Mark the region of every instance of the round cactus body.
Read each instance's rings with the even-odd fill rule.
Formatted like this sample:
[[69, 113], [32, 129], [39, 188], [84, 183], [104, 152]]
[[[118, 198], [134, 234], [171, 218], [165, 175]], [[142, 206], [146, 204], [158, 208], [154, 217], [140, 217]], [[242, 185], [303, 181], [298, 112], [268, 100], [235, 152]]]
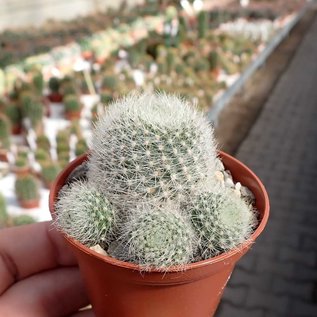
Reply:
[[246, 202], [239, 197], [230, 189], [222, 189], [222, 191], [203, 193], [195, 197], [192, 202], [191, 213], [192, 223], [195, 229], [199, 239], [199, 244], [203, 258], [209, 258], [218, 254], [232, 249], [236, 247], [247, 239], [253, 231], [257, 223], [256, 214], [251, 206], [248, 206]]
[[190, 104], [173, 95], [159, 94], [150, 95], [144, 94], [131, 95], [112, 104], [106, 114], [99, 121], [96, 126], [90, 157], [88, 178], [108, 197], [110, 201], [123, 208], [130, 204], [135, 204], [146, 199], [162, 201], [167, 199], [186, 198], [204, 186], [214, 173], [216, 153], [212, 129], [204, 117], [193, 109]]
[[158, 208], [147, 206], [142, 206], [130, 214], [122, 229], [123, 234], [121, 238], [121, 252], [119, 259], [139, 264], [145, 271], [154, 268], [164, 271], [171, 266], [181, 266], [190, 262], [193, 256], [195, 247], [195, 239], [194, 231], [189, 220], [178, 212], [172, 205], [167, 208]]
[[114, 224], [114, 212], [108, 200], [90, 184], [81, 181], [77, 181], [70, 186], [62, 190], [60, 194], [59, 199], [56, 205], [56, 216], [57, 214], [56, 226], [68, 235], [82, 243], [89, 246], [106, 243], [108, 240]]

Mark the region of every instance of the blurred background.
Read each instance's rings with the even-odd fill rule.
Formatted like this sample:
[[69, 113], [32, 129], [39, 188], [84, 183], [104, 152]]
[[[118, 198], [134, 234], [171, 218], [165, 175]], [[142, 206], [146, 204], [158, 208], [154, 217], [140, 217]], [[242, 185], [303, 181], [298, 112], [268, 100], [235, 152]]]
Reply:
[[56, 176], [67, 163], [88, 150], [91, 141], [91, 132], [97, 116], [103, 113], [111, 101], [134, 90], [150, 91], [159, 90], [177, 94], [190, 100], [204, 112], [214, 127], [220, 148], [236, 156], [252, 168], [263, 179], [271, 198], [272, 212], [268, 228], [259, 241], [237, 267], [227, 287], [217, 313], [217, 317], [317, 316], [317, 252], [316, 248], [317, 138], [317, 88], [317, 34], [316, 1], [296, 0], [180, 0], [126, 0], [120, 1], [98, 0], [75, 0], [66, 2], [59, 0], [0, 0], [0, 228], [51, 219], [48, 208], [49, 189]]

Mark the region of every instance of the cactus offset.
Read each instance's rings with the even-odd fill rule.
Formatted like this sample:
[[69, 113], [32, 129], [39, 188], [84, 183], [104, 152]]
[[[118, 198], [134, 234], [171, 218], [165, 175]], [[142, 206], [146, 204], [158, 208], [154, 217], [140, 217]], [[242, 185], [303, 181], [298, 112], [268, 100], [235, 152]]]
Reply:
[[56, 214], [57, 218], [56, 223], [57, 227], [66, 233], [66, 234], [84, 244], [90, 246], [97, 244], [104, 244], [108, 242], [113, 229], [115, 217], [113, 209], [111, 205], [105, 197], [105, 196], [95, 189], [91, 184], [79, 181], [77, 181], [70, 186], [64, 189], [60, 192], [59, 199], [56, 205]]
[[188, 196], [202, 187], [214, 173], [216, 152], [212, 135], [212, 129], [202, 115], [197, 112], [186, 102], [172, 95], [158, 94], [153, 95], [141, 94], [139, 95], [131, 95], [112, 104], [104, 117], [97, 123], [89, 163], [89, 179], [113, 202], [123, 207], [130, 203], [135, 204], [145, 199], [160, 200]]
[[203, 258], [209, 258], [218, 254], [232, 249], [238, 246], [248, 238], [254, 229], [257, 223], [256, 213], [252, 207], [247, 205], [247, 203], [238, 196], [230, 189], [223, 189], [212, 192], [206, 192], [196, 196], [191, 202], [192, 207], [190, 208], [192, 223], [198, 235], [200, 248]]
[[182, 266], [191, 261], [195, 247], [195, 237], [193, 229], [187, 218], [180, 214], [176, 206], [168, 205], [163, 207], [142, 206], [130, 213], [121, 230], [123, 235], [119, 239], [121, 245], [120, 249], [124, 251], [119, 256], [121, 260], [137, 263], [145, 270], [149, 270], [155, 268], [164, 271], [170, 266]]

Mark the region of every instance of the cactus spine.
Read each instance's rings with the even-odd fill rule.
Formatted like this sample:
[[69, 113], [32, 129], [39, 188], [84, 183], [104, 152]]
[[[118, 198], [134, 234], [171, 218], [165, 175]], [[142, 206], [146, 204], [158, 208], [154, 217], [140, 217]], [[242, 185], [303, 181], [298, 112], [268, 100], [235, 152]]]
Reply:
[[56, 207], [57, 220], [56, 223], [57, 227], [73, 238], [86, 245], [91, 246], [98, 244], [102, 244], [103, 245], [108, 242], [111, 231], [112, 233], [115, 218], [114, 211], [111, 205], [104, 195], [97, 190], [90, 184], [79, 181], [78, 180], [69, 187], [64, 189], [60, 194]]

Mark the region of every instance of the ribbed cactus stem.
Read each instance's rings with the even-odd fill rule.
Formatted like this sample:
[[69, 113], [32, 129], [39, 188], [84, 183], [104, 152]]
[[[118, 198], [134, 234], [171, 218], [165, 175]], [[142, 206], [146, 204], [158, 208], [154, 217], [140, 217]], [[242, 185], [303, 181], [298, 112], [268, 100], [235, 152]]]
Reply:
[[204, 186], [214, 172], [216, 155], [212, 129], [205, 118], [193, 108], [190, 104], [175, 96], [157, 93], [152, 95], [144, 94], [137, 94], [131, 95], [112, 104], [107, 112], [96, 125], [89, 163], [89, 169], [88, 178], [113, 202], [123, 208], [130, 204], [135, 204], [146, 199], [162, 201], [162, 200], [188, 197]]
[[56, 226], [61, 230], [71, 237], [88, 246], [107, 243], [114, 225], [114, 212], [112, 207], [106, 198], [90, 184], [82, 181], [77, 181], [72, 184], [61, 191], [56, 207]]

